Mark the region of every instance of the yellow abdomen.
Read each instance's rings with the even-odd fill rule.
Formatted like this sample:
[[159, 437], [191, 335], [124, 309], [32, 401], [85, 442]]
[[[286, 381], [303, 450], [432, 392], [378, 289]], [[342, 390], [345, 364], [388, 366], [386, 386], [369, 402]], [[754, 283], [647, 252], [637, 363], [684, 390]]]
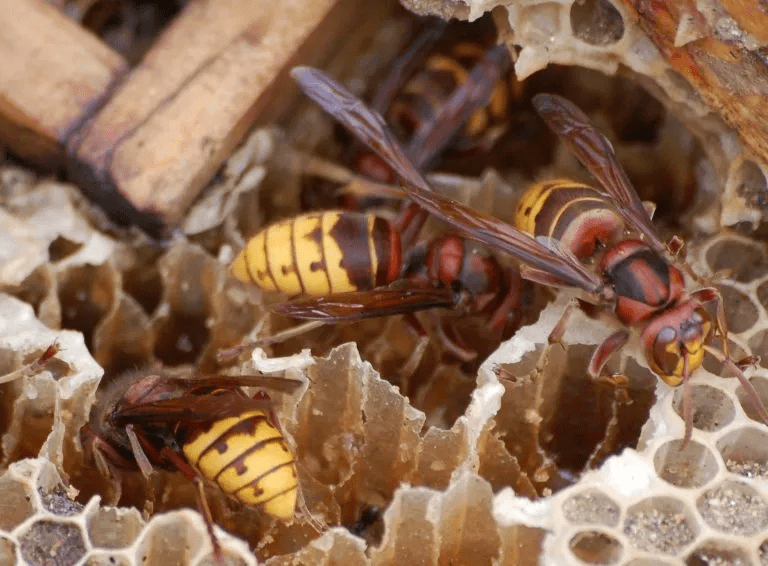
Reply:
[[514, 224], [517, 229], [533, 236], [551, 238], [582, 260], [590, 258], [595, 251], [619, 243], [624, 233], [624, 222], [606, 195], [590, 186], [566, 179], [558, 179], [537, 183], [528, 188], [519, 201], [515, 213]]
[[389, 222], [374, 215], [342, 211], [328, 211], [304, 214], [278, 222], [264, 229], [252, 238], [231, 265], [231, 273], [240, 280], [253, 283], [261, 289], [292, 294], [302, 293], [315, 296], [322, 296], [332, 293], [371, 289], [392, 282], [399, 276], [401, 256], [399, 237]]
[[298, 494], [298, 478], [293, 456], [281, 433], [261, 410], [255, 410], [214, 422], [208, 430], [199, 433], [182, 447], [188, 462], [204, 477], [218, 484], [223, 491], [248, 505], [259, 506], [269, 515], [286, 521], [293, 516]]

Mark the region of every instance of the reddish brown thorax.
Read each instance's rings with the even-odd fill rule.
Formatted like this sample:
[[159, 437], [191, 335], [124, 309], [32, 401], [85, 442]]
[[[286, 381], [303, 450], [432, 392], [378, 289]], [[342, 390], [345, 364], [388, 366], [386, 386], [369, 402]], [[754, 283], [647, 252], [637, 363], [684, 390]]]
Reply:
[[614, 289], [617, 295], [615, 313], [623, 323], [630, 325], [647, 320], [656, 313], [665, 309], [677, 302], [685, 295], [685, 284], [682, 272], [642, 241], [636, 240], [625, 240], [604, 253], [599, 265], [599, 270]]

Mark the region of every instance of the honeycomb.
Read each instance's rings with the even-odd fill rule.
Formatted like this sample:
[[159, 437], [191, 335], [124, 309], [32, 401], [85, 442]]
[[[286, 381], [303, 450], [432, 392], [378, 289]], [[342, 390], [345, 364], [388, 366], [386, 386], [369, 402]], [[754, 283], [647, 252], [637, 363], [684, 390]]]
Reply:
[[[241, 358], [226, 371], [288, 375], [307, 383], [298, 393], [275, 398], [277, 414], [297, 457], [302, 490], [312, 521], [301, 511], [291, 523], [280, 523], [207, 490], [226, 564], [624, 564], [768, 564], [768, 433], [739, 384], [711, 361], [692, 378], [694, 438], [683, 449], [682, 391], [666, 386], [649, 371], [635, 342], [609, 361], [609, 370], [627, 376], [626, 388], [591, 381], [584, 372], [592, 349], [614, 330], [608, 323], [575, 315], [560, 346], [546, 342], [570, 295], [560, 291], [535, 320], [469, 369], [444, 360], [431, 343], [419, 372], [405, 380], [396, 371], [415, 344], [398, 318], [323, 329]], [[216, 350], [284, 327], [287, 323], [268, 311], [277, 299], [229, 280], [225, 267], [248, 236], [271, 219], [296, 213], [306, 152], [332, 138], [332, 125], [309, 106], [288, 127], [256, 129], [232, 156], [171, 241], [157, 244], [135, 231], [116, 229], [71, 186], [46, 180], [8, 161], [0, 165], [0, 241], [12, 243], [0, 251], [0, 377], [33, 362], [54, 342], [61, 349], [43, 370], [0, 385], [1, 418], [0, 564], [216, 564], [192, 484], [178, 474], [157, 472], [148, 484], [138, 473], [125, 473], [120, 492], [96, 471], [79, 438], [101, 383], [128, 369], [156, 363], [214, 373]], [[722, 273], [716, 284], [723, 294], [734, 359], [756, 353], [764, 358], [746, 373], [763, 399], [768, 402], [768, 264], [764, 242], [743, 229], [760, 225], [764, 214], [752, 196], [765, 188], [764, 164], [749, 154], [736, 132], [708, 110], [695, 91], [671, 69], [617, 1], [517, 1], [506, 6], [507, 41], [519, 47], [516, 73], [548, 86], [562, 80], [600, 126], [615, 129], [617, 100], [638, 100], [657, 123], [657, 137], [648, 145], [618, 139], [615, 150], [645, 197], [666, 201], [673, 220], [659, 211], [663, 229], [684, 228], [689, 239], [688, 259], [698, 273]], [[472, 179], [444, 172], [430, 177], [440, 188], [482, 210], [507, 209], [528, 179], [489, 170]], [[474, 18], [499, 2], [412, 1], [415, 10]], [[558, 145], [539, 174], [582, 175], [572, 158]], [[383, 49], [400, 29], [396, 23], [381, 30], [370, 49]], [[359, 86], [374, 67], [360, 64], [349, 83]], [[651, 186], [660, 179], [671, 184], [656, 191]], [[664, 104], [639, 92], [638, 83]]]
[[[629, 448], [605, 460], [600, 468], [583, 474], [577, 483], [541, 502], [519, 497], [509, 487], [501, 491], [494, 500], [494, 516], [500, 524], [525, 524], [548, 530], [550, 534], [545, 540], [542, 563], [553, 564], [702, 564], [764, 564], [765, 529], [768, 518], [768, 501], [764, 482], [760, 478], [766, 462], [761, 447], [766, 428], [760, 423], [741, 387], [732, 379], [721, 378], [717, 367], [697, 373], [693, 382], [694, 432], [692, 443], [682, 448], [681, 392], [658, 383], [656, 397], [635, 449]], [[728, 309], [728, 318], [736, 329], [729, 336], [734, 345], [755, 353], [762, 350], [748, 347], [755, 342], [767, 313], [757, 295], [766, 275], [757, 262], [744, 269], [743, 254], [758, 253], [764, 256], [763, 245], [739, 235], [728, 234], [705, 240], [692, 257], [711, 268], [732, 269], [732, 279], [720, 283]], [[540, 324], [521, 332], [492, 356], [499, 362], [509, 364], [524, 352], [526, 335]], [[749, 379], [764, 397], [768, 374], [763, 365], [753, 370]], [[545, 333], [531, 339], [534, 344], [547, 338]]]

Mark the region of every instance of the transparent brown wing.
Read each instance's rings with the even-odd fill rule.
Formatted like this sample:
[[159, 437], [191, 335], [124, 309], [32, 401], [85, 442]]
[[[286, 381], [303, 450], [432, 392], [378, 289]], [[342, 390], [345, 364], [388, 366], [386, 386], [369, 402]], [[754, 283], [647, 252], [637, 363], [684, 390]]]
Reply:
[[381, 117], [369, 109], [349, 91], [321, 71], [306, 67], [296, 67], [291, 74], [306, 94], [378, 154], [404, 180], [404, 187], [411, 199], [437, 217], [453, 226], [469, 237], [494, 249], [510, 254], [522, 262], [552, 274], [565, 283], [598, 295], [603, 288], [602, 281], [571, 256], [562, 253], [554, 242], [549, 248], [496, 218], [472, 209], [432, 190], [427, 182], [408, 159]]
[[273, 407], [273, 402], [265, 397], [251, 398], [232, 390], [216, 395], [211, 394], [199, 395], [188, 393], [175, 398], [139, 404], [129, 405], [118, 410], [111, 416], [116, 424], [125, 424], [150, 423], [157, 424], [194, 423], [205, 422], [238, 415], [246, 411], [255, 410], [270, 411]]
[[280, 314], [294, 318], [309, 320], [318, 320], [330, 322], [349, 320], [355, 320], [409, 313], [434, 308], [449, 308], [454, 306], [458, 300], [458, 294], [448, 288], [440, 288], [417, 286], [399, 287], [388, 287], [364, 291], [332, 294], [322, 297], [300, 297], [276, 306], [274, 310]]
[[405, 80], [418, 66], [443, 35], [448, 25], [444, 20], [436, 19], [437, 21], [431, 22], [426, 29], [422, 30], [409, 42], [405, 52], [395, 60], [377, 92], [371, 106], [379, 112], [385, 113], [396, 97]]
[[[511, 64], [511, 59], [508, 48], [504, 45], [494, 45], [486, 51], [484, 55], [473, 67], [466, 78], [454, 91], [448, 100], [437, 106], [437, 112], [431, 119], [424, 121], [413, 134], [404, 150], [405, 154], [418, 170], [428, 169], [433, 162], [463, 129], [473, 113], [478, 109], [487, 105], [498, 82], [508, 71]], [[422, 210], [415, 216], [410, 208], [417, 206], [411, 203], [401, 213], [401, 217], [412, 218], [403, 228], [401, 235], [404, 246], [414, 243], [429, 213]], [[419, 55], [426, 55], [428, 48], [434, 45], [436, 38], [434, 29], [430, 29], [425, 33], [429, 38], [421, 38], [422, 45], [425, 49]], [[393, 99], [388, 100], [386, 106], [382, 105], [379, 96], [374, 102], [373, 109], [384, 113]], [[396, 93], [392, 91], [392, 99]]]
[[650, 245], [660, 252], [666, 251], [666, 246], [657, 233], [646, 210], [619, 161], [610, 142], [577, 106], [563, 97], [551, 94], [539, 94], [533, 97], [533, 105], [552, 131], [564, 142], [569, 149], [605, 189], [608, 195], [616, 204], [617, 209], [629, 226], [643, 236]]
[[509, 70], [511, 59], [507, 45], [495, 45], [486, 51], [485, 55], [472, 69], [464, 82], [456, 89], [448, 100], [440, 106], [437, 115], [416, 131], [405, 149], [405, 153], [412, 158], [414, 165], [419, 169], [427, 168], [432, 160], [443, 150], [462, 129], [475, 110], [488, 104], [494, 89], [501, 78]]

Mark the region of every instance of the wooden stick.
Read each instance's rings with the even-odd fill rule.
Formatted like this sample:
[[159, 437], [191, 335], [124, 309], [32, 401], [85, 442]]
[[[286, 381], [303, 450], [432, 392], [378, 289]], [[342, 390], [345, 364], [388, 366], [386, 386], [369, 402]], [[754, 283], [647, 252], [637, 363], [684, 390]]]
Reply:
[[91, 34], [77, 25], [51, 6], [37, 0], [0, 0], [0, 142], [16, 154], [25, 159], [48, 168], [61, 168], [64, 164], [66, 138], [75, 130], [108, 98], [116, 83], [129, 69], [123, 59]]
[[344, 45], [351, 30], [359, 26], [361, 21], [376, 21], [376, 12], [390, 9], [387, 2], [360, 2], [356, 0], [219, 0], [190, 2], [91, 124], [69, 146], [75, 158], [70, 172], [108, 212], [126, 222], [136, 222], [155, 235], [174, 225], [246, 132], [262, 116], [272, 121], [289, 106], [297, 91], [286, 75], [296, 62], [322, 61]]

